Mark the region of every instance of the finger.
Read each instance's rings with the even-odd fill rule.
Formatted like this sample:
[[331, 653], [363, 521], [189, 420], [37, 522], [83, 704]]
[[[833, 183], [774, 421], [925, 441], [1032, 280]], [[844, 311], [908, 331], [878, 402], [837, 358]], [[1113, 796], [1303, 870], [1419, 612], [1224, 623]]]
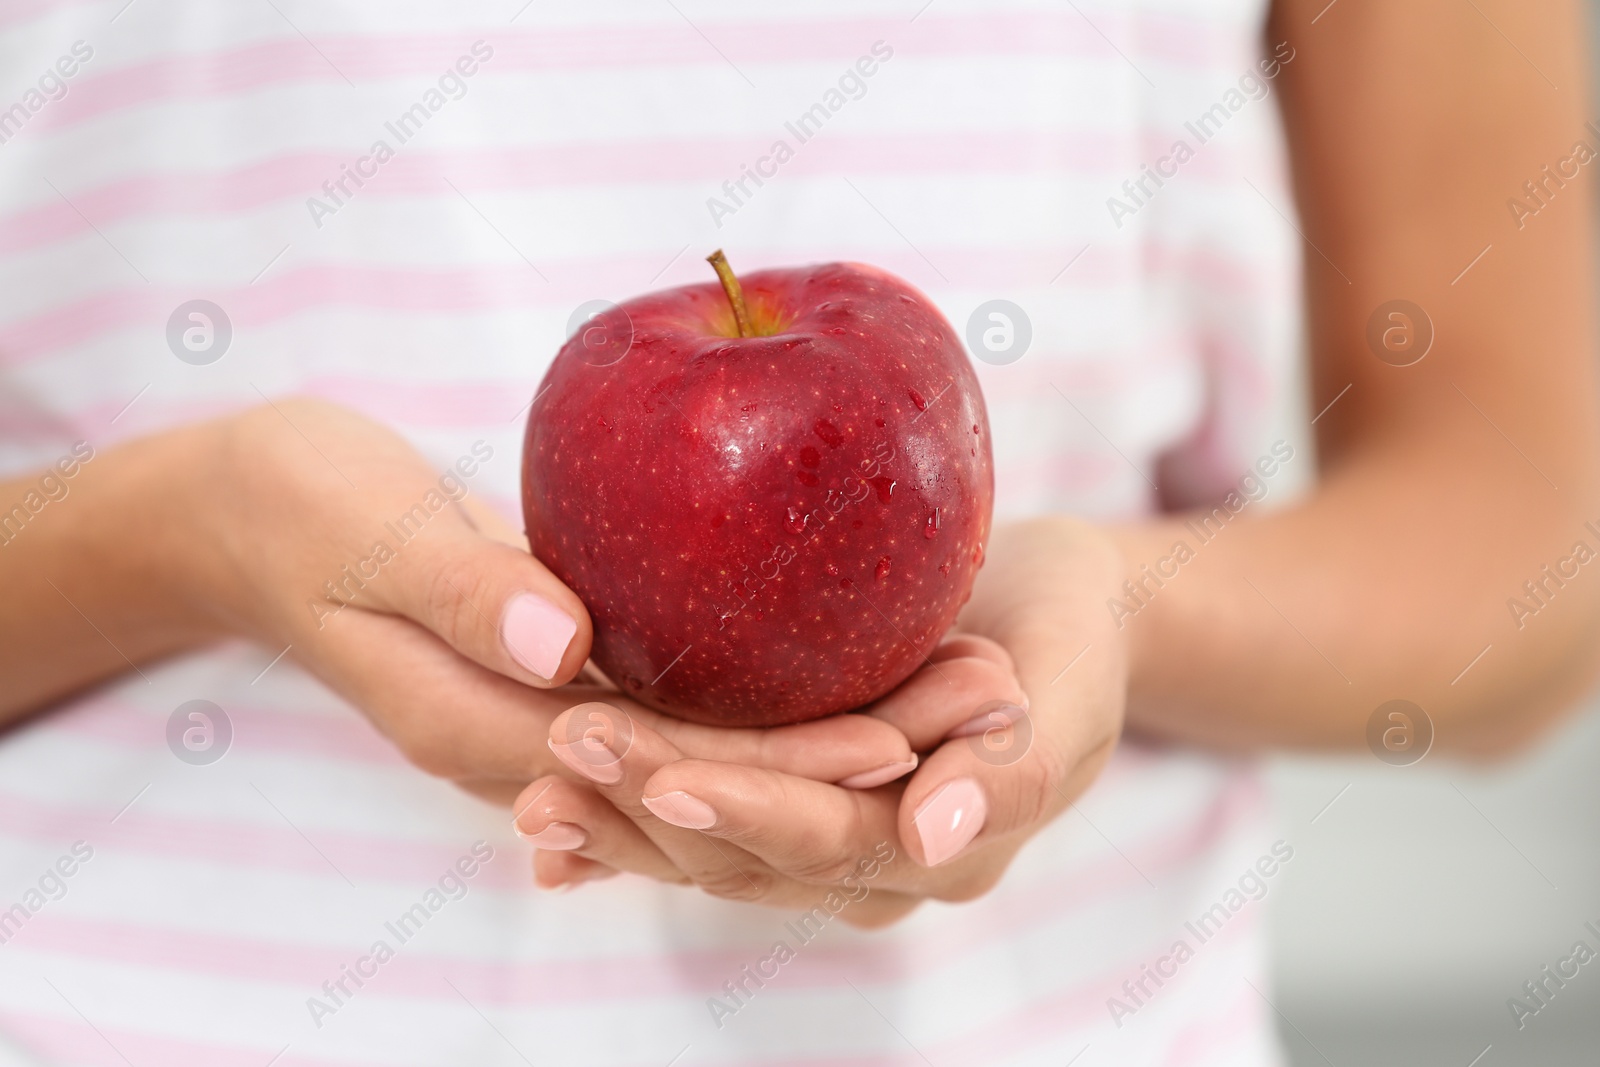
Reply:
[[835, 885], [850, 877], [876, 878], [881, 867], [901, 860], [896, 846], [898, 790], [891, 788], [872, 791], [851, 790], [759, 768], [685, 758], [660, 767], [643, 786], [646, 803], [667, 797], [675, 808], [700, 813], [701, 832], [738, 846], [784, 875], [810, 884]]
[[570, 853], [617, 870], [627, 871], [665, 882], [683, 883], [689, 880], [642, 830], [588, 785], [552, 776], [534, 781], [515, 800], [513, 828], [517, 835], [540, 851]]
[[1055, 690], [1037, 668], [1028, 680], [1040, 697], [1037, 713], [991, 714], [991, 722], [977, 730], [963, 729], [927, 757], [907, 785], [901, 800], [898, 829], [907, 851], [917, 862], [931, 867], [946, 863], [966, 852], [1053, 818], [1086, 788], [1107, 761], [1116, 742], [1120, 713], [1101, 714], [1094, 702], [1122, 700], [1114, 678], [1120, 668], [1108, 654], [1091, 653], [1072, 681]]
[[544, 889], [570, 889], [587, 882], [598, 881], [614, 877], [621, 872], [604, 864], [593, 861], [571, 852], [535, 850], [533, 858], [534, 883]]
[[[411, 761], [430, 773], [455, 780], [491, 802], [505, 804], [531, 780], [558, 767], [546, 742], [553, 719], [571, 706], [593, 700], [623, 701], [614, 690], [593, 686], [570, 686], [555, 690], [535, 690], [461, 657], [437, 636], [409, 619], [362, 610], [343, 611], [297, 641], [295, 654], [356, 706], [372, 710], [371, 718]], [[701, 757], [776, 765], [797, 774], [832, 780], [895, 765], [902, 774], [913, 766], [905, 739], [894, 726], [862, 716], [840, 716], [773, 730], [720, 728], [685, 723], [625, 702], [635, 715], [673, 737], [687, 752]]]
[[[751, 855], [787, 879], [810, 886], [835, 888], [855, 911], [859, 926], [877, 927], [904, 915], [915, 900], [928, 896], [949, 900], [968, 900], [989, 889], [1005, 864], [975, 864], [963, 868], [932, 871], [908, 858], [899, 838], [899, 790], [893, 787], [861, 793], [761, 769], [688, 759], [663, 766], [645, 785], [645, 797], [675, 797], [678, 805], [711, 813], [703, 832]], [[865, 909], [857, 905], [869, 899], [875, 903]]]
[[428, 773], [486, 788], [489, 780], [510, 781], [518, 789], [556, 766], [545, 743], [550, 721], [566, 706], [562, 701], [462, 658], [436, 635], [408, 619], [366, 611], [347, 611], [328, 621], [322, 632], [297, 643], [296, 650], [317, 674], [354, 705], [369, 710], [370, 719], [410, 761]]
[[911, 772], [918, 760], [903, 732], [887, 721], [862, 714], [844, 714], [792, 725], [769, 728], [723, 728], [691, 723], [664, 716], [648, 716], [649, 724], [682, 752], [701, 758], [764, 767], [815, 780], [833, 782], [852, 788], [873, 788]]
[[525, 684], [545, 688], [570, 682], [585, 664], [592, 640], [592, 624], [580, 599], [531, 554], [481, 533], [464, 517], [421, 525], [413, 514], [427, 509], [420, 505], [387, 524], [397, 543], [410, 529], [416, 531], [384, 560], [377, 556], [343, 569], [326, 594], [406, 616], [430, 630], [471, 660]]
[[994, 725], [994, 715], [1019, 719], [1028, 705], [1027, 696], [1009, 664], [1009, 656], [1002, 661], [974, 642], [992, 643], [974, 638], [962, 639], [964, 653], [923, 667], [893, 691], [866, 710], [871, 717], [883, 720], [903, 733], [912, 749], [924, 753], [946, 738], [981, 731]]
[[972, 657], [987, 659], [1008, 670], [1013, 669], [1013, 661], [1009, 653], [994, 640], [974, 634], [956, 633], [948, 636], [929, 654], [928, 659], [930, 663], [939, 663], [949, 659]]
[[691, 800], [681, 804], [678, 797], [653, 797], [648, 805], [644, 800], [643, 785], [658, 768], [682, 758], [683, 753], [648, 725], [617, 706], [598, 702], [577, 706], [558, 717], [550, 729], [550, 749], [573, 771], [591, 781], [596, 791], [636, 824], [682, 872], [705, 891], [717, 897], [782, 906], [808, 898], [807, 888], [778, 874], [760, 860], [733, 846], [719, 843], [700, 832], [703, 816]]

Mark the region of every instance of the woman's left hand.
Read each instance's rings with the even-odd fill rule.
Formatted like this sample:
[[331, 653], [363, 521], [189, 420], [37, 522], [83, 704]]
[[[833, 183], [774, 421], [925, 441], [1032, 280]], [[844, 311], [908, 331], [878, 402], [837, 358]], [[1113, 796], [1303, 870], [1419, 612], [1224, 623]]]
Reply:
[[[877, 927], [902, 917], [924, 898], [963, 902], [994, 887], [1020, 847], [1082, 793], [1103, 769], [1121, 731], [1128, 670], [1126, 640], [1105, 606], [1124, 577], [1120, 552], [1102, 531], [1076, 521], [1047, 518], [996, 529], [973, 595], [954, 635], [937, 649], [927, 665], [868, 711], [900, 728], [924, 758], [913, 776], [872, 789], [849, 789], [760, 768], [684, 757], [658, 733], [631, 721], [632, 740], [618, 759], [601, 758], [560, 745], [593, 707], [570, 709], [551, 726], [552, 747], [592, 785], [551, 776], [532, 783], [517, 800], [517, 827], [523, 834], [561, 843], [583, 840], [579, 847], [538, 852], [535, 869], [540, 884], [561, 886], [620, 870], [698, 886], [716, 896], [786, 907], [812, 907], [833, 891], [846, 922]], [[544, 835], [557, 822], [570, 829]]]

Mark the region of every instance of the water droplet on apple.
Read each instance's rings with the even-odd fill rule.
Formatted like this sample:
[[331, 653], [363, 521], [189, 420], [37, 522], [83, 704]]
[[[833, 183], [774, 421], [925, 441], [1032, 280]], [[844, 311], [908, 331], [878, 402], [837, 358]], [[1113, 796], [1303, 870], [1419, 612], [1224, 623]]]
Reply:
[[814, 447], [807, 445], [802, 448], [800, 452], [800, 460], [803, 465], [809, 468], [815, 468], [819, 466], [820, 462], [820, 454]]
[[984, 547], [981, 541], [975, 545], [972, 556], [973, 562], [980, 565], [984, 557]]
[[875, 425], [879, 428], [883, 428], [886, 424], [884, 419], [880, 418], [875, 418], [874, 421]]
[[874, 572], [875, 579], [881, 581], [887, 577], [890, 571], [890, 557], [884, 556], [879, 559]]
[[832, 561], [825, 564], [824, 569], [825, 573], [831, 577], [837, 577], [839, 574], [839, 568]]
[[876, 490], [878, 498], [883, 504], [891, 502], [893, 491], [897, 484], [895, 480], [884, 476], [880, 476], [869, 480]]
[[976, 435], [980, 435], [980, 428], [978, 424], [974, 424], [972, 427], [972, 432]]
[[789, 532], [797, 535], [803, 532], [807, 516], [803, 516], [795, 507], [791, 506], [787, 509], [784, 525]]
[[842, 327], [830, 327], [823, 330], [824, 333], [837, 336], [847, 334], [848, 330]]
[[899, 294], [899, 299], [908, 304], [913, 306], [917, 306], [917, 301], [912, 297], [906, 294]]
[[937, 535], [940, 527], [940, 508], [934, 508], [927, 518], [924, 529], [924, 538], [931, 539]]
[[832, 423], [822, 419], [817, 419], [813, 427], [814, 433], [831, 448], [837, 448], [844, 442], [844, 436]]
[[945, 561], [940, 565], [939, 570], [942, 575], [947, 577], [951, 570], [951, 565], [949, 561]]
[[927, 402], [923, 396], [915, 389], [908, 389], [910, 399], [916, 408], [920, 411], [926, 410], [927, 406]]
[[603, 415], [596, 415], [598, 425], [608, 433], [613, 432], [613, 426], [607, 421]]
[[816, 487], [819, 483], [819, 479], [817, 475], [807, 470], [796, 470], [796, 478], [800, 483], [809, 487]]

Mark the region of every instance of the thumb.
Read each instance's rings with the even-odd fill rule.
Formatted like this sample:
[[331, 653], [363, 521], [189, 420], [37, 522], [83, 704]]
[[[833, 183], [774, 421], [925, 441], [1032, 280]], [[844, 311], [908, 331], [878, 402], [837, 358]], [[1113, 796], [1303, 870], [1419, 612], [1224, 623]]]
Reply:
[[1033, 700], [1028, 707], [996, 700], [977, 708], [972, 718], [946, 735], [945, 742], [923, 761], [902, 795], [897, 827], [914, 858], [927, 867], [938, 866], [977, 845], [1019, 832], [1032, 832], [1072, 803], [1092, 782], [1109, 758], [1120, 733], [1121, 691], [1116, 656], [1090, 654], [1074, 675], [1053, 692], [1040, 676], [1024, 668], [1018, 671]]
[[421, 624], [463, 655], [492, 670], [532, 686], [547, 688], [569, 683], [587, 660], [592, 640], [592, 623], [581, 600], [539, 561], [522, 549], [485, 536], [465, 522], [441, 528], [432, 526], [398, 549], [375, 593], [379, 606]]

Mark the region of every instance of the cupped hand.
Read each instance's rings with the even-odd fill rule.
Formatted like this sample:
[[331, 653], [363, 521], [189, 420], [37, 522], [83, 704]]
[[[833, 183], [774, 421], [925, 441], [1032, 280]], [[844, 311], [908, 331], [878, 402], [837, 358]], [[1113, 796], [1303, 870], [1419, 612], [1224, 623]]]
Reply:
[[[481, 442], [441, 473], [393, 431], [345, 409], [315, 400], [286, 398], [213, 425], [193, 500], [178, 510], [191, 524], [174, 532], [187, 599], [224, 629], [282, 649], [362, 710], [418, 766], [498, 803], [508, 803], [529, 781], [564, 769], [545, 743], [553, 721], [565, 710], [588, 700], [621, 700], [586, 663], [593, 631], [582, 602], [526, 550], [524, 539], [473, 495], [485, 466], [518, 463]], [[622, 700], [635, 719], [687, 754], [837, 782], [911, 758], [907, 741], [891, 724], [856, 714], [772, 731], [721, 729], [678, 722]]]
[[617, 869], [695, 885], [714, 895], [790, 908], [848, 899], [841, 916], [854, 925], [877, 926], [903, 916], [922, 899], [969, 900], [993, 888], [1020, 847], [1084, 791], [1103, 768], [1120, 734], [1127, 676], [1126, 645], [1104, 604], [1122, 578], [1121, 556], [1106, 535], [1085, 524], [1051, 518], [996, 530], [988, 559], [958, 629], [905, 684], [869, 710], [872, 717], [895, 726], [924, 757], [911, 778], [870, 789], [847, 789], [775, 769], [687, 754], [643, 723], [633, 722], [623, 752], [604, 747], [617, 734], [587, 735], [572, 723], [607, 718], [604, 709], [577, 708], [555, 721], [551, 744], [564, 754], [588, 785], [567, 778], [535, 780], [516, 802], [518, 829], [540, 847], [535, 866], [540, 884], [574, 883]]

